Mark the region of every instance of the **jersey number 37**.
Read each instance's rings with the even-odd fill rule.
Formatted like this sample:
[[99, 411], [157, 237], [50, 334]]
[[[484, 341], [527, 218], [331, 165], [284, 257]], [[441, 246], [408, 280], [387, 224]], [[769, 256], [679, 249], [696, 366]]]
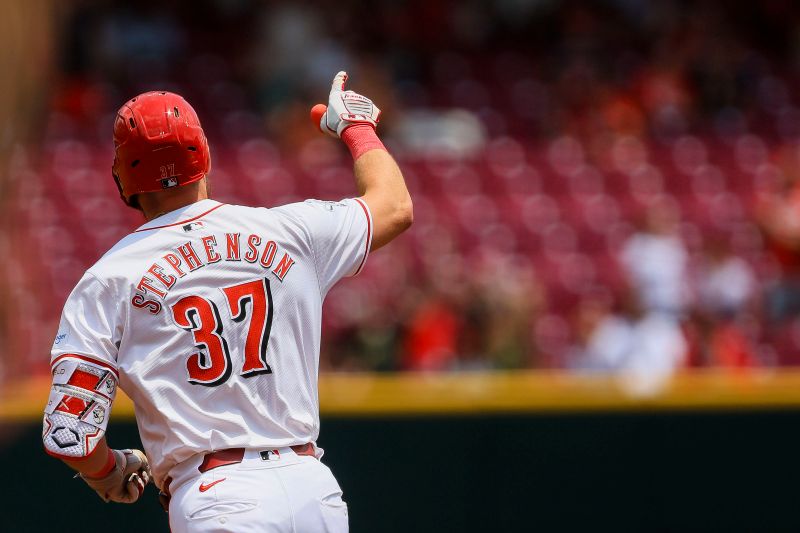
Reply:
[[[173, 318], [176, 324], [183, 329], [192, 333], [195, 345], [199, 351], [190, 355], [187, 361], [188, 381], [193, 384], [208, 386], [217, 386], [228, 380], [232, 372], [232, 365], [229, 347], [223, 331], [223, 323], [219, 310], [213, 301], [196, 295], [191, 295], [183, 298], [171, 307]], [[244, 362], [240, 373], [244, 378], [273, 372], [266, 360], [267, 348], [273, 317], [272, 296], [268, 279], [258, 279], [222, 289], [227, 305], [227, 310], [234, 323], [244, 322], [249, 316], [249, 322], [244, 349]]]

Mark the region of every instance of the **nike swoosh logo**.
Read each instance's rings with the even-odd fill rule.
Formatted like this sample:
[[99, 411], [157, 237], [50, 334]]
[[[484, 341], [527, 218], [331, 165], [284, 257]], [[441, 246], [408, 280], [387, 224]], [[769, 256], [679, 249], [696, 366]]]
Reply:
[[220, 479], [207, 484], [201, 484], [199, 488], [200, 492], [204, 492], [208, 490], [215, 485], [221, 482], [226, 480], [226, 478], [222, 478]]

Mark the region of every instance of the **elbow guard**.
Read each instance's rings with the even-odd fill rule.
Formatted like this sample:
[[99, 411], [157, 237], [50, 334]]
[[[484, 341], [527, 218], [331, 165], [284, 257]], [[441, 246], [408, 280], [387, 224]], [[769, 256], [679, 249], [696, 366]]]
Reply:
[[118, 379], [116, 371], [108, 365], [81, 355], [67, 354], [55, 359], [53, 367], [53, 384], [45, 411], [42, 436], [46, 452], [59, 458], [78, 459], [89, 456], [105, 433], [112, 403], [117, 389]]

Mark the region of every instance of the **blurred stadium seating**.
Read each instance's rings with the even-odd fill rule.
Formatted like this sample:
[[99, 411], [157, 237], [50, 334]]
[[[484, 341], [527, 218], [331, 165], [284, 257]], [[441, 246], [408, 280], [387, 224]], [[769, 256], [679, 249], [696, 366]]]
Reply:
[[[409, 236], [372, 259], [360, 282], [346, 284], [330, 298], [356, 299], [358, 309], [334, 312], [335, 329], [358, 325], [368, 317], [368, 306], [388, 307], [385, 313], [400, 314], [398, 293], [408, 291], [407, 279], [432, 296], [437, 290], [422, 288], [440, 274], [453, 274], [454, 284], [479, 275], [482, 268], [502, 269], [505, 262], [531, 271], [547, 293], [547, 310], [540, 320], [568, 327], [576, 300], [599, 284], [621, 289], [615, 260], [620, 244], [632, 233], [635, 214], [654, 196], [672, 198], [681, 208], [684, 239], [699, 255], [704, 236], [719, 231], [729, 233], [740, 254], [759, 272], [771, 266], [752, 216], [753, 191], [769, 163], [764, 161], [749, 172], [733, 161], [734, 147], [745, 142], [764, 142], [750, 134], [736, 140], [732, 147], [717, 147], [716, 155], [680, 172], [675, 148], [689, 142], [704, 152], [713, 141], [687, 135], [669, 145], [647, 144], [637, 139], [621, 138], [616, 143], [636, 142], [644, 160], [630, 170], [600, 169], [585, 161], [559, 170], [549, 156], [560, 143], [579, 141], [562, 137], [543, 145], [509, 137], [495, 138], [475, 158], [431, 161], [412, 157], [401, 157], [417, 208], [418, 222]], [[48, 144], [39, 162], [27, 170], [24, 187], [27, 201], [18, 205], [20, 225], [32, 247], [43, 255], [28, 264], [28, 274], [37, 273], [39, 297], [28, 304], [40, 324], [53, 324], [61, 310], [53, 303], [63, 301], [82, 272], [108, 248], [143, 221], [120, 204], [109, 173], [110, 147], [67, 137]], [[215, 196], [223, 202], [271, 205], [310, 197], [339, 198], [353, 193], [349, 169], [343, 156], [319, 169], [319, 163], [282, 151], [262, 137], [244, 140], [239, 147], [217, 146], [214, 151], [213, 185]], [[447, 267], [452, 273], [442, 271], [439, 260], [456, 261]], [[549, 353], [551, 364], [559, 365], [558, 353]], [[317, 158], [319, 144], [307, 150]]]
[[[11, 293], [25, 311], [7, 317], [23, 363], [45, 369], [47, 346], [67, 293], [87, 267], [142, 219], [121, 205], [109, 173], [113, 153], [109, 134], [116, 106], [139, 91], [158, 87], [182, 92], [196, 105], [212, 143], [214, 197], [224, 202], [273, 206], [310, 197], [339, 198], [354, 194], [348, 156], [336, 143], [314, 134], [305, 116], [310, 105], [324, 98], [328, 78], [341, 67], [351, 71], [353, 84], [385, 108], [383, 135], [402, 166], [415, 202], [416, 223], [408, 234], [374, 256], [359, 279], [342, 283], [329, 296], [323, 365], [335, 369], [398, 369], [585, 368], [586, 325], [580, 310], [598, 299], [606, 302], [605, 313], [622, 313], [634, 284], [618, 258], [632, 235], [641, 232], [649, 209], [667, 204], [678, 216], [675, 232], [688, 260], [681, 275], [688, 295], [677, 311], [690, 353], [676, 365], [770, 366], [800, 362], [800, 326], [793, 311], [770, 313], [775, 291], [791, 280], [800, 256], [776, 257], [773, 239], [759, 219], [759, 210], [787, 195], [797, 175], [800, 111], [792, 99], [799, 50], [786, 50], [791, 30], [784, 12], [708, 3], [688, 15], [678, 2], [545, 3], [374, 3], [369, 29], [359, 25], [357, 2], [345, 5], [333, 24], [321, 17], [319, 10], [286, 4], [206, 2], [207, 11], [184, 18], [177, 5], [142, 2], [136, 11], [117, 4], [101, 9], [89, 1], [64, 17], [64, 52], [38, 139], [18, 148], [12, 163], [15, 225], [9, 241], [27, 252], [12, 271], [18, 281]], [[726, 312], [710, 311], [703, 306], [703, 286], [718, 248], [726, 259], [740, 259], [758, 283]], [[742, 26], [749, 17], [760, 17], [759, 31]]]

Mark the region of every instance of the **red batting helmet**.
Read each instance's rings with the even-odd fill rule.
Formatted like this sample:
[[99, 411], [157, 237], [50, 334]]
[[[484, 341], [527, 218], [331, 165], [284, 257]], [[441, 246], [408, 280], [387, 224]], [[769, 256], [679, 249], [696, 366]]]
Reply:
[[159, 191], [196, 182], [210, 171], [210, 153], [208, 143], [196, 113], [186, 100], [174, 93], [155, 91], [141, 94], [125, 103], [118, 111], [114, 127], [115, 156], [112, 172], [122, 198], [127, 205], [138, 208], [138, 203], [133, 196], [140, 193]]

